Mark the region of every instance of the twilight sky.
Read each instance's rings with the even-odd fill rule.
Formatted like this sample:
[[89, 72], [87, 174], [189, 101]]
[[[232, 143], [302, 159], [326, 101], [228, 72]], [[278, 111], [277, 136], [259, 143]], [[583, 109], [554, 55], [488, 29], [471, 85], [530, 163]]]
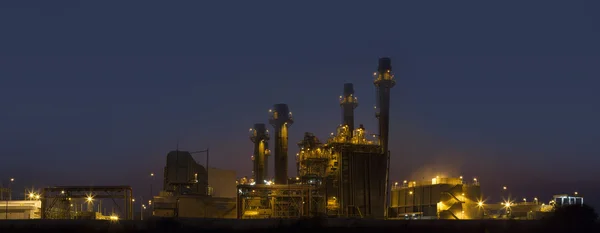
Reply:
[[[600, 150], [598, 146], [600, 135], [600, 42], [600, 4], [596, 1], [357, 1], [199, 1], [1, 1], [0, 9], [0, 177], [5, 184], [9, 177], [16, 177], [15, 187], [58, 185], [132, 185], [137, 192], [147, 193], [150, 171], [161, 177], [167, 151], [175, 149], [178, 140], [182, 150], [211, 149], [211, 166], [237, 170], [239, 176], [250, 175], [252, 144], [248, 138], [248, 129], [255, 123], [267, 123], [269, 108], [276, 103], [288, 103], [296, 121], [290, 130], [290, 155], [297, 153], [296, 144], [306, 131], [314, 132], [323, 142], [341, 120], [338, 100], [344, 82], [353, 82], [359, 99], [356, 123], [375, 133], [376, 125], [373, 109], [375, 94], [371, 73], [376, 69], [378, 56], [390, 56], [398, 81], [391, 98], [391, 181], [445, 175], [476, 177], [482, 182], [483, 194], [497, 201], [503, 184], [518, 198], [538, 196], [546, 202], [553, 194], [579, 192], [593, 204], [600, 205]], [[290, 176], [295, 176], [294, 157], [290, 157]]]

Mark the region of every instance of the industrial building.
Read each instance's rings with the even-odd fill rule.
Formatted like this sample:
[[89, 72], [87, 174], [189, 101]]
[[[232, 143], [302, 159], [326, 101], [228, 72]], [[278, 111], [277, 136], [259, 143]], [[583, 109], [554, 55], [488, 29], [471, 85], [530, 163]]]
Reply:
[[390, 90], [395, 84], [390, 58], [380, 58], [378, 68], [374, 75], [374, 82], [378, 96], [375, 116], [378, 120], [379, 129], [377, 134], [369, 134], [362, 125], [355, 129], [354, 110], [358, 105], [358, 100], [354, 93], [353, 83], [344, 84], [343, 95], [339, 98], [342, 114], [341, 124], [337, 128], [336, 133], [332, 133], [325, 143], [309, 132], [305, 133], [304, 139], [298, 143], [299, 151], [296, 155], [297, 177], [289, 178], [287, 165], [288, 153], [288, 128], [295, 122], [287, 104], [276, 104], [270, 111], [269, 123], [273, 126], [275, 134], [274, 159], [275, 180], [271, 182], [266, 173], [269, 154], [268, 145], [269, 135], [264, 124], [259, 123], [251, 130], [250, 139], [254, 143], [253, 166], [253, 176], [250, 180], [242, 179], [238, 186], [238, 218], [288, 218], [308, 216], [352, 217], [373, 218], [384, 218], [386, 214], [388, 182], [389, 158], [388, 146], [390, 102]]
[[401, 184], [397, 183], [392, 184], [388, 219], [436, 219], [459, 220], [482, 219], [504, 219], [527, 220], [541, 219], [559, 207], [565, 205], [583, 205], [583, 197], [577, 195], [573, 196], [565, 195], [555, 195], [552, 200], [547, 203], [540, 202], [536, 197], [528, 202], [526, 198], [519, 202], [508, 197], [503, 202], [495, 203], [485, 203], [485, 197], [481, 194], [480, 182], [475, 178], [471, 181], [463, 180], [463, 176], [451, 178], [437, 176], [431, 180], [415, 181], [405, 181]]
[[38, 198], [38, 200], [6, 200], [0, 201], [0, 219], [41, 219], [41, 202]]
[[479, 219], [483, 218], [484, 213], [482, 204], [483, 200], [479, 184], [476, 179], [470, 183], [464, 181], [462, 177], [452, 178], [438, 177], [429, 180], [419, 181], [405, 181], [400, 185], [396, 183], [392, 186], [391, 195], [389, 218], [396, 219]]
[[[116, 220], [120, 219], [129, 220], [133, 220], [133, 189], [129, 186], [57, 186], [53, 187], [44, 188], [40, 196], [41, 202], [41, 219], [86, 219], [109, 220]], [[112, 206], [108, 212], [102, 205], [104, 199]]]
[[203, 166], [197, 163], [192, 156], [192, 152], [175, 150], [168, 153], [167, 158], [166, 165], [164, 169], [164, 184], [163, 189], [158, 196], [153, 197], [152, 215], [159, 217], [180, 217], [203, 218], [236, 218], [236, 172], [232, 170], [227, 170], [212, 168], [207, 169]]

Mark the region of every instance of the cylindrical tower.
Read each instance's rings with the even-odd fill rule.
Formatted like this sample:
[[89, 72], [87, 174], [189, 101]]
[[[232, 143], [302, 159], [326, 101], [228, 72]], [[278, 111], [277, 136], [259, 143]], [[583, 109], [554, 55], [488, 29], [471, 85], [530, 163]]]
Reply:
[[274, 128], [275, 136], [275, 161], [274, 165], [275, 177], [275, 184], [286, 184], [288, 177], [287, 166], [288, 160], [287, 156], [288, 150], [288, 129], [293, 123], [293, 119], [292, 114], [286, 104], [275, 104], [273, 109], [269, 110], [270, 114], [271, 114], [269, 122]]
[[264, 184], [264, 182], [267, 178], [268, 174], [268, 157], [270, 154], [268, 147], [269, 135], [265, 125], [266, 124], [254, 124], [254, 128], [250, 129], [250, 140], [254, 143], [253, 162], [253, 173], [256, 184]]
[[379, 122], [379, 130], [380, 144], [382, 148], [382, 154], [387, 154], [388, 150], [389, 132], [389, 124], [390, 102], [390, 89], [395, 86], [395, 81], [394, 76], [392, 72], [391, 59], [387, 57], [379, 58], [379, 63], [377, 72], [374, 73], [374, 83], [377, 89], [377, 95], [376, 116]]
[[344, 86], [343, 96], [340, 96], [340, 105], [342, 109], [342, 124], [348, 126], [350, 132], [348, 140], [353, 136], [352, 133], [354, 130], [354, 110], [358, 105], [357, 99], [354, 95], [353, 83], [345, 83]]

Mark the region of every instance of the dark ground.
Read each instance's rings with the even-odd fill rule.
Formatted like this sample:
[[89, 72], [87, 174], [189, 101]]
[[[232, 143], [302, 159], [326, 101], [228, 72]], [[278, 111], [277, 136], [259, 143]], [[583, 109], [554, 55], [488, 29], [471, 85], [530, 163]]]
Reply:
[[62, 233], [81, 232], [89, 233], [98, 232], [137, 232], [141, 233], [168, 232], [218, 232], [227, 233], [240, 232], [249, 233], [288, 232], [307, 232], [311, 233], [328, 232], [342, 232], [346, 233], [363, 232], [375, 233], [380, 232], [403, 232], [468, 233], [531, 233], [542, 232], [546, 233], [561, 232], [577, 233], [582, 232], [600, 232], [600, 223], [574, 225], [567, 223], [548, 222], [544, 220], [532, 221], [492, 220], [452, 221], [437, 220], [399, 221], [373, 221], [364, 223], [360, 220], [348, 220], [345, 226], [327, 226], [326, 220], [314, 219], [306, 219], [293, 222], [273, 220], [262, 223], [257, 221], [250, 225], [241, 222], [253, 220], [238, 220], [238, 225], [234, 219], [222, 224], [219, 220], [195, 219], [180, 220], [170, 219], [152, 219], [145, 221], [122, 221], [118, 222], [94, 221], [46, 220], [0, 221], [0, 233], [13, 233], [58, 232]]

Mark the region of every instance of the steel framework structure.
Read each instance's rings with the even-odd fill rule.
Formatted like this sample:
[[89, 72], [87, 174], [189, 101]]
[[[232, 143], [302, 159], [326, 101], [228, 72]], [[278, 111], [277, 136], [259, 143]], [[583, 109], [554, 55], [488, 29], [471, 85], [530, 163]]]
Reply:
[[325, 197], [321, 188], [313, 185], [299, 184], [292, 184], [288, 185], [238, 185], [238, 193], [237, 197], [238, 203], [238, 219], [259, 218], [293, 218], [317, 216], [325, 213]]
[[[69, 219], [73, 218], [72, 213], [73, 209], [72, 205], [72, 201], [78, 199], [83, 199], [91, 197], [95, 199], [111, 199], [117, 209], [119, 217], [123, 218], [126, 220], [133, 220], [133, 192], [131, 186], [56, 186], [58, 187], [44, 188], [41, 197], [42, 204], [41, 215], [41, 219]], [[123, 207], [115, 199], [123, 199], [124, 205], [124, 209], [120, 208]]]

